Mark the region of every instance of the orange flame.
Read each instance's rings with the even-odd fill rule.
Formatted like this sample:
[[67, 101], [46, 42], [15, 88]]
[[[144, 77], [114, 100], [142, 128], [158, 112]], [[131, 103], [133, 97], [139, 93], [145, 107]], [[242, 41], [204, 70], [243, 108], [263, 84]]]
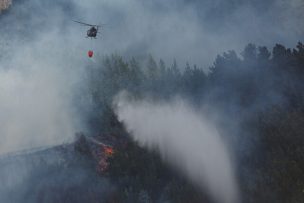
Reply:
[[107, 156], [112, 156], [114, 153], [114, 151], [112, 147], [106, 146], [105, 148], [104, 146], [104, 151]]

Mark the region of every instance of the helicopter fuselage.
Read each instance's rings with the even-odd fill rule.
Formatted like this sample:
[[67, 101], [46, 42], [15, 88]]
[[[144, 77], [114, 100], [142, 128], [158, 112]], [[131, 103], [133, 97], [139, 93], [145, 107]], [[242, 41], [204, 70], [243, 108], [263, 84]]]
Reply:
[[87, 32], [87, 37], [96, 38], [98, 31], [99, 30], [95, 27], [91, 27]]

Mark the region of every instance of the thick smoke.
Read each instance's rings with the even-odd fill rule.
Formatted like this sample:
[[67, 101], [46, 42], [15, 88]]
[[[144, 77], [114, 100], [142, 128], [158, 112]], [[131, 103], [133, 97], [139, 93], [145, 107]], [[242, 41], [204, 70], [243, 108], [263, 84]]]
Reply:
[[[28, 10], [22, 10], [27, 8], [31, 5], [36, 9], [43, 9], [39, 3], [30, 0], [28, 4], [15, 4], [8, 12], [3, 14], [0, 22], [2, 26], [0, 33], [1, 38], [0, 67], [0, 135], [1, 142], [0, 147], [0, 154], [26, 149], [38, 147], [46, 147], [71, 141], [76, 131], [82, 129], [81, 120], [81, 116], [75, 108], [75, 97], [76, 91], [82, 79], [82, 68], [87, 62], [80, 52], [75, 49], [78, 45], [68, 29], [64, 30], [66, 34], [62, 34], [61, 25], [66, 17], [66, 14], [59, 10], [50, 8], [50, 11], [44, 13], [46, 18], [50, 15], [54, 15], [44, 27], [39, 27], [42, 17], [31, 15], [27, 15]], [[22, 19], [20, 23], [17, 19]]]
[[[117, 52], [127, 56], [145, 56], [150, 53], [157, 57], [161, 57], [170, 62], [175, 58], [182, 63], [188, 61], [208, 67], [214, 59], [217, 54], [230, 49], [240, 50], [249, 42], [268, 45], [278, 42], [288, 45], [293, 45], [303, 37], [303, 1], [299, 0], [286, 1], [282, 0], [231, 1], [221, 0], [216, 1], [176, 0], [156, 0], [152, 2], [137, 0], [90, 0], [86, 1], [78, 0], [61, 1], [57, 0], [29, 0], [25, 1], [14, 0], [9, 8], [0, 15], [0, 39], [1, 50], [0, 57], [1, 81], [0, 114], [1, 126], [0, 131], [1, 141], [1, 152], [10, 151], [19, 148], [59, 143], [70, 138], [78, 125], [81, 114], [76, 114], [73, 103], [77, 100], [74, 96], [75, 84], [81, 83], [83, 73], [81, 69], [88, 63], [94, 62], [86, 60], [86, 53], [88, 49], [93, 49], [98, 56]], [[89, 40], [85, 38], [86, 28], [71, 21], [75, 19], [91, 23], [106, 23], [97, 40]]]
[[[31, 43], [31, 47], [24, 47], [21, 53], [14, 54], [15, 62], [7, 63], [5, 69], [0, 70], [0, 104], [1, 114], [0, 119], [1, 127], [0, 131], [1, 137], [0, 153], [41, 146], [59, 144], [72, 138], [77, 126], [77, 117], [73, 119], [74, 113], [71, 100], [73, 95], [73, 76], [64, 74], [71, 74], [71, 70], [68, 70], [69, 66], [63, 61], [58, 61], [59, 57], [55, 54], [57, 62], [51, 61], [53, 59], [46, 57], [52, 55], [50, 47], [48, 47], [48, 53], [44, 53], [40, 43], [38, 47]], [[41, 53], [35, 53], [36, 50]]]
[[175, 166], [183, 172], [195, 183], [203, 189], [207, 189], [217, 202], [234, 203], [239, 201], [237, 181], [234, 175], [233, 163], [229, 152], [224, 142], [221, 138], [215, 126], [184, 101], [180, 99], [168, 103], [152, 102], [147, 100], [139, 101], [131, 101], [127, 99], [124, 94], [120, 94], [115, 102], [116, 110], [119, 120], [123, 122], [130, 133], [139, 144], [150, 149], [159, 151], [164, 159]]

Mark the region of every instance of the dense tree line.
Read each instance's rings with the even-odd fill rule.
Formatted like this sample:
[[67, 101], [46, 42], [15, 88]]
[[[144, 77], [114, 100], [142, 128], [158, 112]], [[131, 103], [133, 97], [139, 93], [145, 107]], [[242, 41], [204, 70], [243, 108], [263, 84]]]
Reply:
[[[304, 46], [301, 42], [293, 49], [286, 48], [282, 45], [276, 44], [270, 52], [267, 47], [258, 47], [253, 44], [248, 44], [240, 55], [233, 51], [229, 51], [218, 56], [208, 71], [195, 65], [186, 64], [185, 67], [179, 67], [175, 59], [169, 67], [163, 60], [156, 61], [151, 55], [145, 60], [138, 61], [134, 58], [127, 60], [118, 55], [107, 56], [96, 66], [88, 68], [89, 91], [93, 106], [89, 121], [91, 128], [100, 133], [111, 133], [127, 135], [112, 110], [113, 97], [122, 90], [126, 90], [138, 99], [148, 95], [153, 98], [164, 100], [176, 95], [184, 96], [195, 105], [209, 104], [223, 115], [230, 115], [233, 121], [223, 119], [224, 125], [223, 136], [227, 136], [232, 132], [229, 126], [238, 123], [240, 127], [235, 151], [238, 155], [238, 171], [244, 202], [301, 202], [304, 198], [304, 136]], [[111, 171], [113, 176], [127, 179], [132, 182], [127, 189], [132, 191], [123, 193], [122, 199], [136, 190], [137, 194], [156, 200], [155, 192], [160, 188], [167, 190], [171, 200], [178, 194], [193, 202], [203, 200], [204, 196], [196, 196], [197, 192], [182, 178], [175, 182], [173, 177], [164, 174], [173, 173], [160, 161], [158, 156], [139, 147], [130, 140], [129, 147], [114, 157]], [[150, 176], [141, 172], [148, 165]], [[133, 183], [129, 177], [133, 177]], [[137, 160], [135, 164], [132, 160]], [[155, 180], [160, 180], [156, 184]]]

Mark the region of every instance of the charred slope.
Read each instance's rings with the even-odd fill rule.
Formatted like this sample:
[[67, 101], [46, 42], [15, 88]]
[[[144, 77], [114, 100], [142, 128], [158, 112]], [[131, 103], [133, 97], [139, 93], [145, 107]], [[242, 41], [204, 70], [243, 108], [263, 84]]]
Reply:
[[[1, 202], [19, 203], [20, 202], [32, 203], [51, 202], [63, 202], [67, 203], [82, 202], [164, 202], [209, 202], [208, 198], [189, 183], [184, 177], [167, 167], [156, 153], [148, 151], [139, 147], [124, 134], [100, 135], [94, 138], [85, 136], [80, 134], [76, 142], [72, 144], [59, 146], [57, 147], [15, 154], [7, 155], [0, 158], [0, 178], [1, 182], [0, 191]], [[105, 147], [111, 147], [113, 151], [109, 152]]]
[[33, 153], [7, 157], [0, 160], [0, 178], [1, 182], [0, 191], [0, 202], [7, 202], [15, 203], [24, 202], [32, 203], [44, 202], [104, 202], [113, 189], [113, 186], [110, 184], [108, 179], [97, 174], [94, 169], [94, 164], [91, 158], [79, 153], [77, 153], [72, 145], [66, 145], [35, 152]]

